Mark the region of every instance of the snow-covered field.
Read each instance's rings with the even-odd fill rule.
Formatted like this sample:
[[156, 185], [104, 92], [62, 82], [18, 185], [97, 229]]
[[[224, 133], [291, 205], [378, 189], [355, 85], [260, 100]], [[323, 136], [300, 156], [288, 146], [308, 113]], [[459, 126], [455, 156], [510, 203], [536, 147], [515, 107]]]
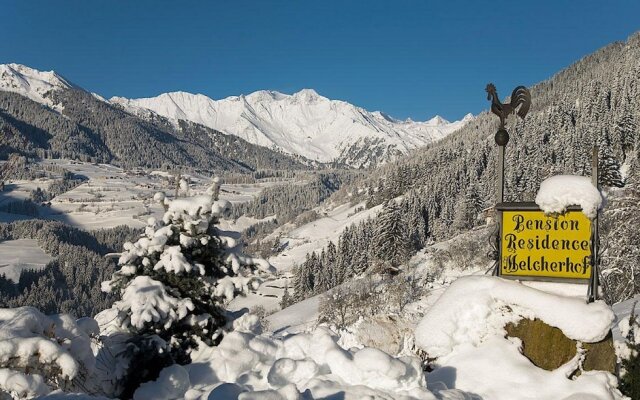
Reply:
[[357, 209], [363, 209], [364, 203], [352, 206], [348, 204], [343, 204], [333, 208], [320, 208], [319, 213], [324, 217], [288, 231], [286, 226], [277, 230], [268, 237], [274, 238], [281, 234], [280, 244], [284, 250], [276, 256], [268, 260], [280, 271], [288, 271], [294, 266], [304, 261], [306, 255], [324, 247], [331, 241], [335, 243], [345, 228], [374, 216], [379, 212], [382, 206], [378, 206], [360, 211]]
[[[151, 199], [156, 192], [162, 191], [171, 197], [175, 191], [175, 186], [171, 184], [172, 174], [164, 171], [145, 171], [141, 170], [129, 171], [109, 164], [96, 164], [65, 160], [43, 160], [42, 164], [55, 165], [87, 178], [86, 182], [54, 198], [51, 202], [51, 206], [40, 208], [41, 217], [60, 221], [76, 227], [89, 230], [126, 225], [134, 227], [144, 227], [149, 216], [162, 217], [163, 209]], [[251, 184], [222, 184], [221, 197], [233, 203], [247, 202], [256, 197], [263, 189], [284, 183], [276, 181]], [[0, 204], [18, 200], [28, 199], [32, 190], [39, 188], [46, 190], [53, 180], [39, 179], [32, 181], [9, 181], [4, 191], [0, 193]], [[182, 178], [188, 178], [190, 182], [189, 192], [182, 195], [200, 192], [210, 183], [210, 177], [198, 174], [182, 174]], [[242, 230], [259, 220], [242, 217], [237, 221], [228, 223], [229, 227]], [[0, 222], [8, 222], [29, 218], [18, 214], [0, 213]]]
[[0, 241], [0, 274], [17, 283], [19, 279], [21, 271], [26, 269], [39, 270], [45, 267], [53, 258], [45, 253], [39, 246], [35, 239], [18, 239], [12, 240]]
[[46, 188], [51, 181], [46, 179], [37, 179], [32, 181], [26, 180], [12, 180], [5, 184], [5, 190], [0, 192], [0, 206], [4, 205], [12, 201], [28, 199], [32, 190], [36, 190], [38, 187], [42, 188]]

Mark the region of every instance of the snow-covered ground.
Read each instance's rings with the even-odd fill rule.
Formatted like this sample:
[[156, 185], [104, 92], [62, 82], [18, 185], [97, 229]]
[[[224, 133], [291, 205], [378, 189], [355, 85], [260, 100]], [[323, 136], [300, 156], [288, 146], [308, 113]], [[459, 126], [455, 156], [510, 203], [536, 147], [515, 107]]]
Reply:
[[[51, 206], [40, 208], [41, 217], [60, 221], [76, 227], [89, 230], [126, 225], [134, 227], [144, 227], [149, 216], [162, 217], [163, 210], [158, 204], [152, 201], [153, 195], [160, 190], [172, 197], [176, 189], [170, 182], [173, 174], [163, 171], [146, 171], [142, 170], [128, 171], [112, 165], [86, 163], [73, 160], [42, 160], [42, 164], [59, 166], [75, 174], [86, 177], [87, 181], [69, 191], [58, 196], [51, 200]], [[222, 184], [221, 197], [233, 203], [238, 203], [250, 201], [266, 188], [283, 184], [284, 180], [251, 184]], [[13, 201], [28, 199], [32, 190], [39, 188], [46, 190], [54, 180], [48, 179], [38, 179], [33, 181], [21, 180], [9, 180], [4, 191], [0, 193], [0, 205]], [[198, 174], [182, 173], [182, 177], [190, 180], [189, 194], [201, 192], [210, 184], [210, 177]], [[259, 220], [241, 216], [237, 221], [229, 221], [225, 223], [228, 228], [243, 230]], [[0, 213], [0, 222], [9, 222], [29, 218], [18, 214]]]
[[26, 180], [11, 180], [5, 183], [5, 189], [0, 192], [0, 206], [5, 205], [13, 201], [20, 200], [24, 200], [29, 198], [32, 190], [36, 190], [38, 188], [46, 188], [50, 184], [51, 180], [47, 179], [37, 179], [32, 181]]
[[[570, 338], [586, 341], [599, 340], [606, 335], [614, 318], [613, 312], [602, 302], [587, 304], [583, 299], [548, 293], [516, 282], [489, 276], [467, 276], [441, 286], [418, 302], [427, 306], [422, 317], [411, 317], [418, 326], [407, 330], [416, 337], [416, 344], [431, 357], [434, 370], [425, 374], [416, 355], [397, 355], [353, 341], [359, 335], [343, 331], [337, 334], [326, 328], [308, 324], [307, 315], [316, 313], [318, 296], [299, 303], [269, 317], [268, 321], [276, 333], [259, 334], [256, 317], [247, 315], [234, 322], [234, 332], [227, 334], [217, 347], [202, 345], [193, 353], [191, 365], [168, 367], [156, 381], [144, 384], [133, 398], [236, 399], [304, 399], [309, 398], [434, 400], [438, 399], [533, 400], [560, 399], [625, 400], [616, 388], [616, 379], [611, 373], [600, 371], [582, 371], [577, 377], [573, 374], [580, 369], [582, 353], [556, 370], [548, 371], [536, 367], [519, 351], [519, 340], [505, 338], [504, 324], [524, 318], [538, 318], [560, 329]], [[290, 324], [298, 324], [297, 333], [287, 332]]]
[[[590, 304], [585, 303], [585, 285], [509, 281], [487, 275], [489, 262], [456, 258], [460, 243], [483, 240], [488, 228], [479, 228], [444, 242], [433, 244], [414, 256], [405, 268], [423, 280], [425, 291], [400, 313], [384, 308], [380, 315], [360, 318], [355, 324], [337, 333], [316, 323], [321, 294], [270, 315], [266, 318], [268, 332], [261, 334], [257, 317], [247, 314], [234, 322], [234, 331], [226, 334], [218, 346], [210, 347], [202, 343], [191, 355], [193, 363], [183, 366], [174, 365], [164, 370], [156, 381], [144, 384], [134, 395], [135, 399], [295, 399], [389, 399], [408, 400], [429, 399], [542, 400], [551, 399], [570, 400], [585, 399], [622, 400], [614, 375], [600, 371], [581, 371], [581, 351], [568, 363], [553, 371], [542, 370], [534, 365], [520, 352], [520, 340], [505, 338], [504, 324], [526, 318], [537, 318], [561, 330], [568, 338], [592, 343], [605, 337], [615, 321], [614, 312], [601, 301]], [[318, 207], [322, 218], [299, 227], [284, 226], [277, 233], [285, 250], [270, 261], [282, 274], [264, 283], [258, 292], [230, 303], [234, 309], [264, 307], [267, 311], [276, 308], [292, 266], [303, 261], [308, 252], [317, 250], [338, 238], [344, 227], [375, 215], [378, 209], [362, 210], [359, 204]], [[99, 197], [94, 202], [109, 201], [120, 204], [148, 199], [126, 199], [134, 193], [154, 192], [156, 188], [143, 186], [156, 181], [147, 174], [135, 175], [130, 184], [117, 185], [119, 171], [109, 171], [109, 176], [92, 175], [87, 183], [59, 197], [56, 204], [83, 202], [85, 196]], [[223, 229], [248, 225], [257, 220], [242, 219], [225, 222]], [[423, 372], [417, 349], [430, 358], [431, 372]], [[188, 201], [181, 199], [169, 206], [169, 214]], [[631, 305], [625, 302], [617, 312], [628, 313]], [[0, 375], [0, 385], [8, 385], [7, 375]], [[4, 329], [11, 333], [16, 328], [9, 323]], [[41, 335], [39, 328], [26, 333]], [[152, 174], [159, 179], [158, 186], [162, 185], [162, 175]]]
[[624, 340], [621, 334], [618, 324], [621, 320], [628, 317], [631, 313], [635, 304], [635, 315], [640, 315], [640, 295], [638, 295], [633, 298], [623, 302], [613, 305], [613, 309], [616, 316], [615, 325], [612, 330], [614, 340], [618, 340], [620, 341]]
[[45, 253], [39, 246], [36, 239], [18, 239], [12, 240], [0, 241], [0, 274], [17, 283], [19, 279], [21, 271], [26, 269], [39, 270], [45, 267], [53, 258]]
[[[305, 261], [306, 255], [315, 251], [319, 251], [332, 241], [336, 244], [340, 235], [346, 227], [360, 222], [376, 215], [382, 206], [365, 209], [363, 203], [355, 205], [344, 204], [338, 205], [330, 205], [316, 208], [318, 212], [323, 217], [296, 228], [293, 224], [287, 224], [280, 227], [263, 240], [279, 238], [282, 251], [275, 256], [269, 258], [269, 262], [278, 270], [279, 275], [271, 280], [267, 280], [255, 293], [250, 293], [246, 296], [237, 298], [228, 306], [232, 310], [239, 310], [243, 308], [251, 309], [257, 306], [262, 306], [269, 314], [280, 309], [280, 302], [286, 285], [291, 286], [291, 269]], [[245, 224], [228, 225], [228, 222], [223, 222], [221, 226], [240, 227]], [[311, 314], [308, 318], [314, 318], [315, 314]], [[276, 322], [274, 326], [280, 326]]]
[[268, 329], [276, 335], [281, 336], [292, 333], [297, 333], [307, 331], [317, 323], [319, 302], [322, 294], [304, 300], [272, 314], [267, 317], [268, 325]]
[[284, 226], [272, 233], [267, 239], [280, 236], [280, 244], [284, 250], [269, 260], [278, 271], [289, 271], [294, 265], [298, 265], [305, 260], [306, 255], [314, 251], [322, 249], [332, 240], [335, 244], [346, 227], [358, 223], [374, 216], [379, 212], [382, 206], [378, 206], [363, 210], [364, 203], [355, 205], [343, 204], [333, 208], [319, 207], [319, 212], [323, 217], [297, 228], [290, 230], [291, 226]]

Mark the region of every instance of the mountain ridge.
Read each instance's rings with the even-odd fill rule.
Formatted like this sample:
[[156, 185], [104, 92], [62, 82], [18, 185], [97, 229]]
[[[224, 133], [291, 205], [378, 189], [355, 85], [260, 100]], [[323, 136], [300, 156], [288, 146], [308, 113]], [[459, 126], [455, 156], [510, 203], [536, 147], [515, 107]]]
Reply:
[[[228, 134], [240, 137], [250, 142], [322, 162], [339, 162], [355, 167], [368, 167], [391, 160], [399, 155], [442, 138], [463, 126], [474, 118], [470, 113], [461, 121], [450, 122], [437, 115], [428, 121], [398, 120], [380, 111], [371, 112], [342, 100], [329, 99], [308, 88], [291, 94], [270, 90], [259, 90], [246, 95], [230, 96], [219, 100], [215, 100], [203, 94], [194, 94], [182, 91], [163, 93], [155, 97], [132, 99], [113, 97], [108, 101], [120, 105], [127, 110], [140, 115], [150, 111], [173, 120], [188, 120]], [[358, 148], [358, 142], [372, 146], [370, 153], [379, 153], [380, 157], [376, 159], [357, 157], [354, 153], [361, 153], [364, 148]]]
[[140, 118], [71, 83], [54, 72], [42, 72], [16, 64], [5, 64], [0, 71], [0, 159], [7, 159], [13, 154], [42, 158], [67, 158], [95, 162], [108, 162], [124, 167], [175, 168], [193, 168], [211, 171], [224, 171], [251, 172], [260, 170], [309, 169], [314, 163], [301, 157], [294, 157], [271, 150], [193, 123], [182, 123], [176, 126], [165, 118], [157, 115], [152, 118]]
[[[333, 100], [319, 94], [313, 89], [303, 89], [291, 95], [272, 90], [260, 90], [246, 95], [230, 96], [220, 100], [214, 100], [203, 94], [194, 94], [182, 91], [164, 93], [155, 97], [136, 99], [113, 97], [109, 100], [78, 86], [54, 71], [43, 72], [23, 65], [15, 64], [0, 64], [0, 91], [16, 93], [64, 115], [65, 101], [73, 101], [70, 96], [62, 95], [74, 90], [78, 98], [82, 92], [89, 94], [97, 101], [112, 106], [143, 120], [154, 123], [164, 119], [163, 125], [172, 125], [173, 130], [178, 131], [184, 128], [180, 121], [198, 124], [224, 135], [238, 137], [249, 143], [309, 162], [348, 166], [354, 168], [368, 168], [389, 162], [415, 149], [441, 139], [465, 125], [475, 117], [468, 113], [462, 120], [450, 122], [437, 115], [428, 121], [398, 120], [380, 111], [371, 112], [342, 100]], [[94, 111], [99, 108], [104, 111], [105, 107], [93, 107]]]

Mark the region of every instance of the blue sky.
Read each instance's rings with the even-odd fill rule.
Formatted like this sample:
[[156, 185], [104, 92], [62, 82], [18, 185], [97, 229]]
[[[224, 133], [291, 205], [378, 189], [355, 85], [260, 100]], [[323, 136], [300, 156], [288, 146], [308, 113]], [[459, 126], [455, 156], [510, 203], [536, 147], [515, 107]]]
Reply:
[[502, 97], [518, 84], [530, 85], [545, 79], [587, 54], [611, 42], [623, 40], [640, 28], [640, 1], [442, 1], [314, 1], [300, 0], [278, 1], [60, 1], [0, 0], [0, 63], [15, 62], [46, 70], [55, 70], [79, 85], [104, 96], [147, 97], [178, 90], [205, 94], [215, 99], [267, 89], [290, 93], [306, 88], [313, 88], [326, 97], [345, 100], [370, 110], [381, 110], [395, 117], [425, 120], [437, 113], [448, 119], [458, 119], [468, 112], [477, 113], [489, 107], [483, 90], [487, 82], [495, 82]]

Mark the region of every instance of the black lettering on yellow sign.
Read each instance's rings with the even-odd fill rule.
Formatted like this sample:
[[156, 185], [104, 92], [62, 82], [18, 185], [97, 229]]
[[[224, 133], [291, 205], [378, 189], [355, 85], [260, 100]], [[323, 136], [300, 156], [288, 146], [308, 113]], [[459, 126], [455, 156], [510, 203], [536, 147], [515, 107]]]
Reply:
[[503, 223], [501, 237], [501, 256], [500, 265], [501, 275], [519, 277], [556, 278], [589, 279], [591, 272], [591, 221], [580, 211], [571, 211], [559, 216], [547, 216], [541, 211], [503, 211]]

